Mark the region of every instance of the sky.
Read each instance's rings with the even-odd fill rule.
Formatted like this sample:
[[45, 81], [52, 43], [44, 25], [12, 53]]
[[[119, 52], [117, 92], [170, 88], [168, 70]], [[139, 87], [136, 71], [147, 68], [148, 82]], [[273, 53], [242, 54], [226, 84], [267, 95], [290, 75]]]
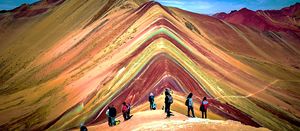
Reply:
[[[203, 14], [210, 14], [208, 15], [214, 14], [220, 12], [226, 12], [228, 13], [233, 10], [238, 10], [245, 7], [252, 10], [258, 10], [277, 9], [281, 9], [281, 8], [289, 6], [296, 3], [296, 2], [300, 2], [300, 0], [154, 0], [164, 5], [168, 6], [177, 7], [186, 10]], [[36, 0], [0, 0], [0, 10], [7, 10], [15, 8], [24, 3], [32, 3], [38, 1]]]
[[300, 0], [155, 0], [157, 1], [164, 5], [176, 7], [186, 10], [203, 14], [213, 14], [221, 12], [225, 12], [228, 13], [233, 10], [238, 10], [245, 7], [252, 10], [262, 10], [279, 9], [295, 4], [296, 2], [300, 2]]
[[14, 9], [14, 8], [19, 6], [24, 3], [33, 3], [39, 0], [0, 0], [0, 10], [7, 10]]

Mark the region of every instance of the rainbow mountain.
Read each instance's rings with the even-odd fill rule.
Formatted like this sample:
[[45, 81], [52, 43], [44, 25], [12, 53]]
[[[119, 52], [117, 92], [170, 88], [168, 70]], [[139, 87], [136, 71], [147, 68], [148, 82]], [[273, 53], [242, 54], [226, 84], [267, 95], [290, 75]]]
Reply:
[[[289, 20], [293, 20], [293, 26], [284, 26], [284, 30], [272, 30], [268, 28], [255, 28], [256, 26], [232, 22], [228, 19], [194, 13], [176, 8], [163, 6], [156, 2], [143, 0], [43, 0], [31, 5], [23, 5], [11, 11], [2, 11], [0, 17], [0, 129], [9, 130], [66, 130], [78, 128], [81, 124], [88, 125], [96, 125], [106, 122], [105, 112], [108, 105], [115, 105], [120, 113], [122, 102], [126, 101], [131, 104], [135, 112], [147, 110], [148, 95], [153, 92], [157, 98], [161, 98], [165, 88], [169, 88], [173, 91], [174, 103], [170, 109], [182, 114], [186, 114], [186, 108], [184, 102], [188, 93], [193, 92], [196, 114], [199, 114], [199, 103], [205, 95], [209, 99], [210, 105], [208, 114], [210, 119], [239, 121], [244, 124], [256, 127], [264, 127], [274, 130], [299, 130], [300, 120], [300, 97], [299, 93], [300, 81], [300, 61], [299, 14], [287, 16]], [[158, 108], [163, 105], [163, 99], [157, 99]], [[275, 20], [267, 22], [275, 22], [274, 27], [278, 24]]]

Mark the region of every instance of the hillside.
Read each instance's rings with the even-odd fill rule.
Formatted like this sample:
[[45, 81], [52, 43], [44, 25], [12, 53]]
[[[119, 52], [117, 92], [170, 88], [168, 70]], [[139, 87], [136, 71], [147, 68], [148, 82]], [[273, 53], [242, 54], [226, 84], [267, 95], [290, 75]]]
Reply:
[[[238, 121], [252, 129], [256, 127], [263, 127], [273, 130], [299, 130], [300, 120], [300, 95], [299, 91], [300, 83], [300, 44], [299, 30], [293, 22], [275, 22], [270, 25], [275, 26], [274, 30], [268, 28], [258, 29], [250, 25], [228, 21], [205, 15], [198, 14], [175, 8], [170, 8], [153, 1], [131, 0], [58, 0], [44, 0], [31, 5], [24, 5], [11, 11], [3, 11], [0, 15], [0, 114], [0, 129], [7, 130], [63, 130], [76, 129], [82, 124], [89, 126], [102, 124], [106, 121], [105, 111], [108, 105], [115, 105], [119, 113], [121, 104], [125, 101], [133, 105], [136, 113], [147, 110], [146, 106], [140, 106], [147, 103], [149, 93], [154, 92], [160, 108], [163, 103], [163, 91], [169, 87], [173, 92], [174, 99], [173, 110], [184, 115], [186, 111], [184, 102], [188, 93], [193, 92], [195, 107], [198, 113], [199, 103], [205, 95], [210, 103], [209, 112], [213, 120], [229, 120]], [[247, 21], [254, 25], [259, 23]], [[45, 11], [36, 11], [41, 9]]]

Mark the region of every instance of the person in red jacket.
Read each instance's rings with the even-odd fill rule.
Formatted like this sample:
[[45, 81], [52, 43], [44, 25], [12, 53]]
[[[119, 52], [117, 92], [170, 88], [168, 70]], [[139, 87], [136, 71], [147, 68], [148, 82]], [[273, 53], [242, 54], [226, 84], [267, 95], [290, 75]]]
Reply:
[[201, 104], [200, 109], [200, 110], [202, 113], [202, 118], [207, 118], [207, 112], [208, 104], [209, 104], [206, 98], [207, 97], [204, 97]]
[[128, 120], [129, 119], [128, 116], [128, 108], [126, 102], [123, 102], [122, 106], [122, 110], [121, 108], [123, 115], [124, 121]]

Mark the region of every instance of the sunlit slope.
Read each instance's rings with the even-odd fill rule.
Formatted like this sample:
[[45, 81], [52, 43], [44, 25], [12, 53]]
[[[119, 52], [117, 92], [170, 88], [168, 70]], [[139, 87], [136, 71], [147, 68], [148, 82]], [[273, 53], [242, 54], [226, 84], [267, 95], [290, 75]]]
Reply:
[[[40, 55], [44, 55], [45, 51], [57, 46], [61, 46], [60, 48], [64, 48], [63, 51], [61, 49], [57, 49], [56, 54], [50, 54], [51, 59], [44, 59], [41, 63], [34, 65], [35, 67], [47, 64], [57, 58], [57, 55], [62, 54], [77, 43], [84, 41], [85, 37], [89, 35], [97, 29], [94, 28], [101, 28], [101, 25], [107, 22], [112, 18], [115, 18], [111, 24], [111, 25], [117, 25], [116, 22], [125, 17], [120, 15], [127, 11], [138, 7], [139, 5], [133, 1], [113, 0], [110, 1], [106, 0], [95, 0], [89, 1], [73, 0], [71, 1], [67, 1], [45, 13], [34, 17], [15, 19], [17, 18], [6, 17], [0, 21], [1, 24], [0, 29], [2, 30], [0, 33], [0, 50], [1, 62], [3, 65], [1, 68], [1, 73], [2, 83], [14, 76], [18, 72], [26, 67], [32, 61]], [[123, 9], [111, 17], [107, 17], [97, 23], [97, 26], [84, 30], [89, 25], [106, 15], [111, 14], [111, 12], [115, 12], [121, 9]], [[71, 43], [67, 47], [60, 44], [62, 43]], [[9, 88], [4, 92], [9, 93], [12, 88]]]
[[[105, 1], [93, 0], [91, 1], [74, 0], [70, 1], [66, 1], [60, 5], [54, 8], [49, 12], [35, 17], [9, 20], [1, 19], [1, 29], [5, 31], [1, 34], [0, 41], [1, 65], [1, 98], [1, 113], [5, 114], [10, 113], [5, 117], [1, 117], [1, 125], [5, 124], [12, 129], [19, 128], [38, 128], [42, 125], [46, 125], [50, 120], [54, 119], [68, 109], [61, 106], [64, 109], [57, 109], [57, 103], [67, 100], [61, 96], [66, 96], [59, 87], [64, 87], [67, 83], [63, 84], [71, 77], [57, 78], [67, 68], [69, 68], [90, 55], [90, 51], [95, 44], [90, 43], [98, 43], [98, 50], [104, 47], [108, 43], [89, 41], [89, 44], [85, 44], [85, 52], [80, 52], [76, 46], [83, 42], [87, 37], [101, 28], [102, 41], [110, 41], [118, 36], [130, 23], [126, 23], [124, 19], [130, 15], [129, 11], [126, 15], [124, 12], [138, 7], [141, 2], [137, 3], [132, 1]], [[92, 25], [94, 16], [98, 16], [97, 23], [90, 27], [85, 26]], [[119, 27], [118, 31], [108, 32], [112, 26]], [[104, 19], [100, 18], [114, 11], [115, 13]], [[109, 22], [108, 26], [103, 28], [103, 23]], [[34, 121], [29, 121], [35, 116], [39, 117]], [[11, 119], [16, 117], [23, 120], [17, 120], [12, 121]], [[53, 111], [57, 111], [57, 113], [51, 113], [53, 116], [46, 114]], [[118, 25], [121, 20], [127, 24]], [[79, 50], [83, 50], [84, 46], [79, 46]], [[70, 107], [68, 104], [62, 103], [60, 104]], [[56, 94], [58, 91], [65, 95]], [[68, 59], [63, 58], [67, 55]], [[49, 85], [44, 83], [50, 82]], [[121, 7], [123, 9], [118, 11]]]
[[[197, 110], [202, 97], [207, 96], [211, 104], [209, 113], [213, 115], [212, 119], [229, 119], [238, 121], [251, 126], [263, 126], [275, 130], [290, 129], [299, 129], [299, 95], [298, 88], [300, 84], [299, 57], [299, 39], [284, 33], [266, 32], [260, 32], [244, 26], [230, 24], [211, 17], [192, 13], [177, 9], [168, 9], [155, 2], [148, 2], [142, 5], [136, 1], [84, 1], [67, 1], [56, 7], [50, 12], [30, 18], [11, 21], [9, 25], [5, 25], [10, 33], [5, 32], [0, 39], [1, 43], [1, 78], [0, 115], [8, 116], [0, 118], [1, 129], [35, 129], [64, 130], [78, 127], [82, 123], [88, 125], [101, 123], [106, 120], [105, 111], [108, 105], [115, 105], [119, 112], [122, 101], [126, 101], [137, 107], [146, 102], [150, 91], [157, 95], [162, 93], [166, 87], [171, 88], [176, 94], [176, 101], [172, 108], [178, 112], [185, 113], [184, 101], [187, 94], [193, 91]], [[132, 109], [137, 113], [145, 108]], [[74, 5], [78, 5], [76, 11]]]

